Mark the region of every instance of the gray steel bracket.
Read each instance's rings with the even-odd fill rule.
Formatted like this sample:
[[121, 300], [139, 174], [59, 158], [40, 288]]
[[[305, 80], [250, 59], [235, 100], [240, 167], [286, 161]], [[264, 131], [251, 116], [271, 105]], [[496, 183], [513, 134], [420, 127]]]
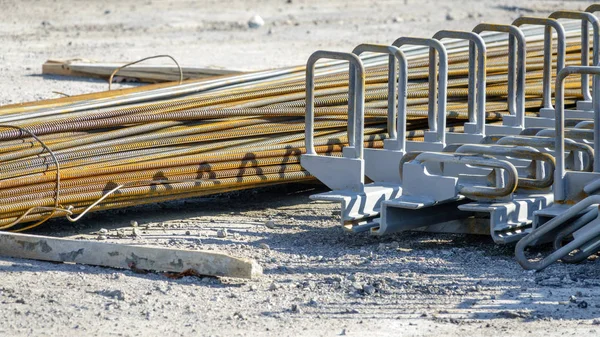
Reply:
[[[324, 51], [317, 51], [308, 58], [306, 69], [306, 125], [305, 134], [306, 154], [301, 155], [301, 165], [332, 190], [348, 190], [361, 193], [364, 188], [364, 163], [363, 159], [364, 137], [364, 113], [365, 72], [361, 60], [355, 54]], [[315, 63], [321, 59], [345, 60], [352, 64], [349, 76], [350, 78], [358, 76], [359, 80], [354, 82], [354, 87], [349, 87], [349, 91], [354, 93], [348, 105], [349, 114], [348, 119], [348, 134], [349, 146], [343, 147], [343, 157], [330, 157], [318, 155], [315, 150], [314, 143], [314, 117]]]

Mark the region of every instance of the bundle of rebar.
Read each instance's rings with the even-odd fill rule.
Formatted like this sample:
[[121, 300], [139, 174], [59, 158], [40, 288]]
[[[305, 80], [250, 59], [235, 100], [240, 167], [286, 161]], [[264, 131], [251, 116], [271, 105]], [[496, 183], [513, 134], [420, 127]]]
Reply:
[[[213, 194], [275, 184], [306, 181], [313, 179], [300, 165], [300, 155], [304, 153], [305, 67], [299, 66], [289, 68], [217, 77], [100, 93], [0, 107], [0, 230], [24, 230], [36, 226], [53, 217], [66, 217], [73, 222], [88, 211], [97, 211]], [[316, 92], [315, 146], [318, 153], [338, 157], [347, 143], [348, 89], [347, 64], [332, 61], [319, 63], [317, 67]], [[388, 79], [387, 56], [364, 53], [361, 57], [366, 69], [365, 114], [365, 147], [382, 147], [387, 135]], [[428, 127], [429, 84], [428, 80], [429, 48], [403, 48], [409, 62], [408, 113], [408, 138], [419, 141]], [[507, 37], [500, 33], [483, 35], [487, 48], [487, 69], [486, 107], [488, 123], [499, 122], [507, 113]], [[448, 130], [460, 132], [467, 118], [468, 44], [449, 39], [445, 44], [449, 55]], [[542, 105], [543, 30], [536, 28], [523, 29], [527, 38], [526, 101], [527, 114], [534, 115]], [[580, 24], [565, 24], [568, 38], [566, 64], [581, 63]], [[570, 103], [581, 97], [580, 80], [572, 79], [568, 82], [566, 94]]]

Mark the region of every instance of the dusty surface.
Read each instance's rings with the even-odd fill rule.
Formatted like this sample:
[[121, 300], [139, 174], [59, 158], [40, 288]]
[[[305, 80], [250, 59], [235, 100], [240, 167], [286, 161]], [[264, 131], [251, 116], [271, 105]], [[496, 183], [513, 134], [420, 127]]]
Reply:
[[[554, 265], [542, 273], [524, 272], [513, 259], [511, 247], [500, 247], [483, 237], [410, 233], [382, 238], [345, 234], [338, 226], [335, 205], [311, 202], [308, 198], [315, 186], [295, 185], [93, 214], [74, 224], [58, 219], [35, 231], [39, 234], [95, 239], [102, 228], [108, 229], [108, 242], [158, 245], [183, 248], [217, 250], [258, 260], [266, 270], [264, 278], [254, 281], [185, 277], [174, 281], [161, 274], [137, 274], [130, 271], [0, 258], [0, 335], [150, 336], [193, 335], [298, 335], [507, 336], [598, 335], [600, 327], [600, 271], [593, 261], [579, 266]], [[389, 43], [401, 35], [429, 36], [439, 29], [470, 29], [480, 21], [508, 23], [520, 15], [545, 15], [556, 9], [583, 9], [590, 3], [581, 1], [372, 1], [193, 1], [53, 1], [0, 1], [0, 104], [55, 97], [52, 90], [72, 94], [106, 90], [105, 82], [39, 75], [45, 59], [82, 57], [99, 60], [130, 60], [166, 52], [188, 65], [259, 69], [304, 63], [310, 53], [317, 49], [349, 50], [361, 42]], [[248, 29], [246, 22], [255, 14], [261, 15], [267, 24], [259, 29]], [[141, 237], [132, 237], [131, 220], [141, 227]], [[216, 231], [227, 228], [229, 236], [219, 239]], [[264, 226], [271, 219], [276, 226]]]

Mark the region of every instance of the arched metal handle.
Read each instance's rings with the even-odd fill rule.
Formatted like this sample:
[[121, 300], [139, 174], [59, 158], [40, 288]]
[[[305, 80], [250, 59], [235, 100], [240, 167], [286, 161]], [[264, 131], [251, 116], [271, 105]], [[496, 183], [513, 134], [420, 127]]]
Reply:
[[[581, 30], [581, 66], [589, 66], [589, 32], [588, 23], [592, 25], [593, 43], [593, 65], [595, 66], [599, 65], [600, 31], [600, 20], [595, 16], [587, 12], [569, 11], [557, 11], [552, 13], [549, 17], [555, 19], [569, 19], [580, 20], [582, 21]], [[589, 87], [589, 78], [586, 73], [581, 75], [581, 88], [584, 99], [588, 101], [592, 101], [592, 96]], [[591, 5], [588, 9], [594, 10], [596, 8]]]
[[554, 29], [557, 35], [557, 65], [556, 70], [557, 74], [565, 65], [566, 41], [565, 32], [563, 27], [557, 20], [550, 18], [526, 17], [521, 17], [512, 22], [513, 25], [519, 27], [523, 25], [541, 25], [545, 27], [544, 32], [544, 49], [543, 72], [543, 108], [552, 108], [551, 86], [552, 76], [552, 58], [553, 54], [552, 49], [552, 29]]
[[[557, 75], [555, 87], [556, 92], [555, 123], [555, 137], [556, 139], [555, 146], [556, 166], [554, 192], [555, 202], [565, 200], [566, 196], [565, 176], [566, 172], [564, 150], [565, 152], [564, 107], [564, 81], [570, 74], [583, 74], [594, 75], [594, 86], [600, 89], [600, 67], [582, 66], [569, 66], [562, 69]], [[600, 98], [593, 100], [594, 110], [594, 149], [597, 151], [600, 147]], [[600, 172], [600, 158], [597, 154], [594, 158], [594, 172]]]
[[[397, 147], [393, 150], [405, 151], [406, 140], [407, 110], [408, 65], [405, 55], [400, 49], [394, 46], [379, 45], [373, 44], [362, 44], [354, 48], [353, 53], [359, 56], [364, 52], [369, 52], [385, 54], [389, 54], [388, 69], [388, 127], [389, 140], [397, 140]], [[354, 77], [350, 77], [350, 87], [353, 87]], [[398, 98], [398, 106], [396, 111], [396, 87]], [[399, 67], [399, 74], [397, 74], [396, 61], [398, 61]], [[398, 75], [398, 80], [396, 85], [396, 78]]]
[[468, 83], [468, 111], [469, 121], [476, 124], [476, 133], [485, 135], [486, 105], [486, 65], [487, 53], [485, 44], [483, 40], [478, 34], [472, 32], [460, 31], [442, 30], [434, 34], [433, 38], [439, 40], [447, 38], [465, 40], [469, 42]]
[[[508, 106], [510, 114], [516, 117], [516, 122], [518, 127], [524, 128], [525, 122], [525, 82], [526, 60], [526, 49], [525, 38], [521, 30], [515, 26], [509, 25], [481, 23], [474, 28], [473, 32], [479, 34], [485, 31], [505, 32], [509, 34], [508, 45]], [[515, 46], [515, 39], [516, 41], [516, 49]]]
[[[428, 122], [430, 130], [437, 133], [437, 141], [445, 145], [446, 119], [447, 92], [448, 72], [448, 59], [446, 49], [438, 40], [434, 39], [407, 37], [401, 37], [394, 41], [393, 45], [399, 48], [406, 45], [426, 46], [430, 48], [429, 59], [429, 93], [428, 116]], [[436, 61], [436, 53], [438, 58], [439, 64]], [[439, 69], [439, 84], [438, 81], [438, 73], [437, 69]]]
[[364, 104], [365, 82], [365, 72], [363, 64], [359, 57], [351, 53], [324, 51], [320, 50], [315, 52], [309, 57], [306, 67], [306, 112], [305, 121], [306, 125], [305, 134], [305, 138], [306, 154], [312, 155], [316, 155], [314, 144], [314, 102], [315, 80], [315, 63], [321, 59], [325, 59], [344, 60], [349, 62], [352, 66], [349, 72], [349, 78], [357, 77], [358, 81], [354, 81], [353, 87], [349, 87], [349, 92], [353, 93], [353, 99], [348, 101], [348, 108], [349, 112], [348, 121], [348, 134], [349, 146], [356, 149], [353, 158], [363, 159], [364, 137]]

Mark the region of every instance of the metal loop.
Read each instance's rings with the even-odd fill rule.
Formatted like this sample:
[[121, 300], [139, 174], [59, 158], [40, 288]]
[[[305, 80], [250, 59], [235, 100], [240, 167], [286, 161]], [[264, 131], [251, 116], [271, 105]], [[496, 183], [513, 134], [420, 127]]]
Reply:
[[[569, 11], [557, 11], [550, 14], [549, 18], [560, 19], [568, 19], [581, 20], [582, 23], [581, 28], [581, 66], [589, 66], [589, 32], [588, 23], [592, 25], [593, 43], [593, 66], [599, 65], [600, 57], [599, 51], [600, 45], [600, 20], [592, 14], [587, 12]], [[589, 88], [589, 78], [587, 74], [581, 74], [581, 91], [585, 100], [590, 101], [593, 99]]]
[[[404, 54], [400, 49], [394, 46], [379, 45], [373, 44], [362, 44], [354, 48], [352, 52], [358, 56], [365, 52], [370, 52], [384, 54], [389, 54], [388, 69], [388, 114], [387, 127], [390, 140], [398, 140], [396, 150], [404, 152], [406, 143], [407, 107], [408, 69], [408, 63]], [[350, 77], [350, 87], [353, 87], [354, 77]], [[399, 64], [399, 73], [397, 77], [396, 59]], [[396, 87], [398, 96], [397, 111], [396, 108]], [[399, 78], [396, 85], [396, 77]]]
[[472, 154], [489, 155], [494, 157], [499, 156], [530, 160], [533, 162], [538, 161], [545, 162], [549, 170], [545, 172], [543, 178], [518, 177], [517, 188], [534, 189], [545, 189], [552, 186], [554, 177], [555, 163], [554, 158], [548, 154], [527, 146], [501, 145], [466, 144], [465, 144], [456, 149], [455, 153]]
[[487, 54], [485, 42], [478, 34], [471, 32], [461, 31], [441, 30], [434, 34], [433, 38], [439, 40], [447, 38], [465, 40], [469, 42], [468, 83], [468, 101], [467, 105], [468, 109], [469, 122], [476, 124], [476, 134], [485, 135], [486, 107], [486, 68]]
[[354, 66], [349, 69], [349, 78], [357, 77], [359, 80], [354, 82], [354, 87], [349, 87], [349, 92], [353, 93], [353, 100], [348, 100], [348, 139], [350, 147], [354, 147], [356, 151], [353, 158], [363, 159], [364, 137], [364, 104], [365, 82], [365, 72], [363, 64], [359, 57], [352, 53], [324, 51], [320, 50], [315, 52], [309, 57], [306, 67], [306, 117], [305, 140], [306, 154], [311, 155], [316, 155], [314, 144], [314, 102], [315, 80], [315, 65], [318, 60], [322, 59], [345, 60]]
[[[526, 47], [524, 34], [520, 29], [514, 26], [510, 25], [481, 23], [474, 28], [473, 32], [480, 34], [485, 31], [503, 32], [509, 34], [508, 45], [508, 108], [511, 115], [516, 117], [516, 125], [513, 126], [524, 128], [525, 124], [525, 82], [526, 60]], [[516, 41], [516, 49], [515, 46], [515, 39]]]
[[[401, 166], [410, 161], [418, 163], [425, 169], [424, 162], [450, 163], [468, 165], [479, 167], [497, 169], [501, 169], [507, 172], [507, 179], [504, 186], [499, 187], [463, 185], [459, 186], [459, 193], [466, 197], [475, 199], [484, 198], [494, 198], [505, 197], [511, 194], [516, 190], [518, 181], [518, 172], [514, 165], [507, 161], [496, 159], [490, 156], [482, 155], [461, 154], [453, 153], [455, 154], [432, 152], [424, 152], [420, 153], [410, 152], [400, 162]], [[402, 176], [403, 171], [399, 172]]]
[[[554, 192], [555, 202], [560, 201], [564, 201], [566, 197], [566, 189], [565, 176], [566, 172], [565, 165], [565, 150], [564, 109], [564, 81], [570, 74], [583, 74], [594, 75], [594, 85], [600, 88], [600, 67], [580, 66], [570, 66], [562, 69], [557, 76], [555, 88], [556, 92], [556, 106], [555, 111], [556, 115], [555, 120], [556, 125], [555, 132], [556, 141], [555, 146], [555, 152], [557, 168], [555, 172], [555, 181]], [[594, 149], [597, 151], [600, 147], [600, 98], [594, 101]], [[600, 156], [594, 155], [594, 172], [600, 172]], [[577, 130], [580, 131], [588, 131], [586, 130]]]
[[[568, 225], [562, 230], [557, 234], [553, 242], [553, 246], [555, 250], [561, 249], [563, 246], [563, 242], [565, 238], [573, 234], [573, 233], [586, 225], [597, 217], [598, 213], [596, 209], [592, 209]], [[583, 261], [590, 255], [596, 252], [598, 250], [581, 248], [574, 254], [569, 253], [561, 258], [562, 261], [568, 263], [578, 263]]]
[[[554, 149], [556, 143], [555, 139], [545, 137], [529, 136], [505, 136], [494, 142], [499, 145], [509, 145], [528, 146], [539, 149]], [[583, 161], [587, 164], [582, 169], [582, 171], [591, 172], [593, 168], [594, 154], [594, 149], [590, 146], [586, 144], [580, 143], [566, 137], [565, 142], [565, 150], [573, 152], [581, 152], [588, 159]]]
[[525, 254], [525, 249], [532, 244], [542, 238], [547, 234], [563, 225], [589, 207], [600, 203], [600, 195], [595, 195], [586, 198], [580, 201], [546, 223], [542, 226], [535, 229], [517, 243], [515, 250], [515, 257], [517, 261], [524, 269], [531, 270], [541, 270], [547, 267], [551, 264], [566, 256], [573, 251], [589, 241], [600, 235], [600, 228], [595, 228], [558, 249], [553, 252], [539, 261], [533, 262], [528, 259]]
[[[445, 145], [446, 119], [447, 92], [448, 72], [448, 59], [446, 49], [439, 41], [434, 39], [407, 37], [400, 37], [391, 44], [399, 48], [406, 45], [426, 46], [430, 48], [429, 59], [429, 90], [428, 119], [429, 129], [437, 134], [437, 141]], [[437, 51], [438, 62], [436, 62], [436, 53]], [[438, 68], [439, 70], [439, 84], [438, 81]]]
[[513, 25], [519, 27], [522, 25], [541, 25], [545, 27], [544, 32], [544, 48], [543, 71], [543, 94], [542, 92], [543, 107], [546, 108], [552, 109], [551, 85], [552, 77], [552, 58], [553, 54], [552, 49], [552, 28], [556, 31], [557, 37], [557, 53], [556, 74], [565, 66], [566, 40], [564, 28], [557, 20], [550, 18], [526, 17], [521, 17], [512, 22]]

